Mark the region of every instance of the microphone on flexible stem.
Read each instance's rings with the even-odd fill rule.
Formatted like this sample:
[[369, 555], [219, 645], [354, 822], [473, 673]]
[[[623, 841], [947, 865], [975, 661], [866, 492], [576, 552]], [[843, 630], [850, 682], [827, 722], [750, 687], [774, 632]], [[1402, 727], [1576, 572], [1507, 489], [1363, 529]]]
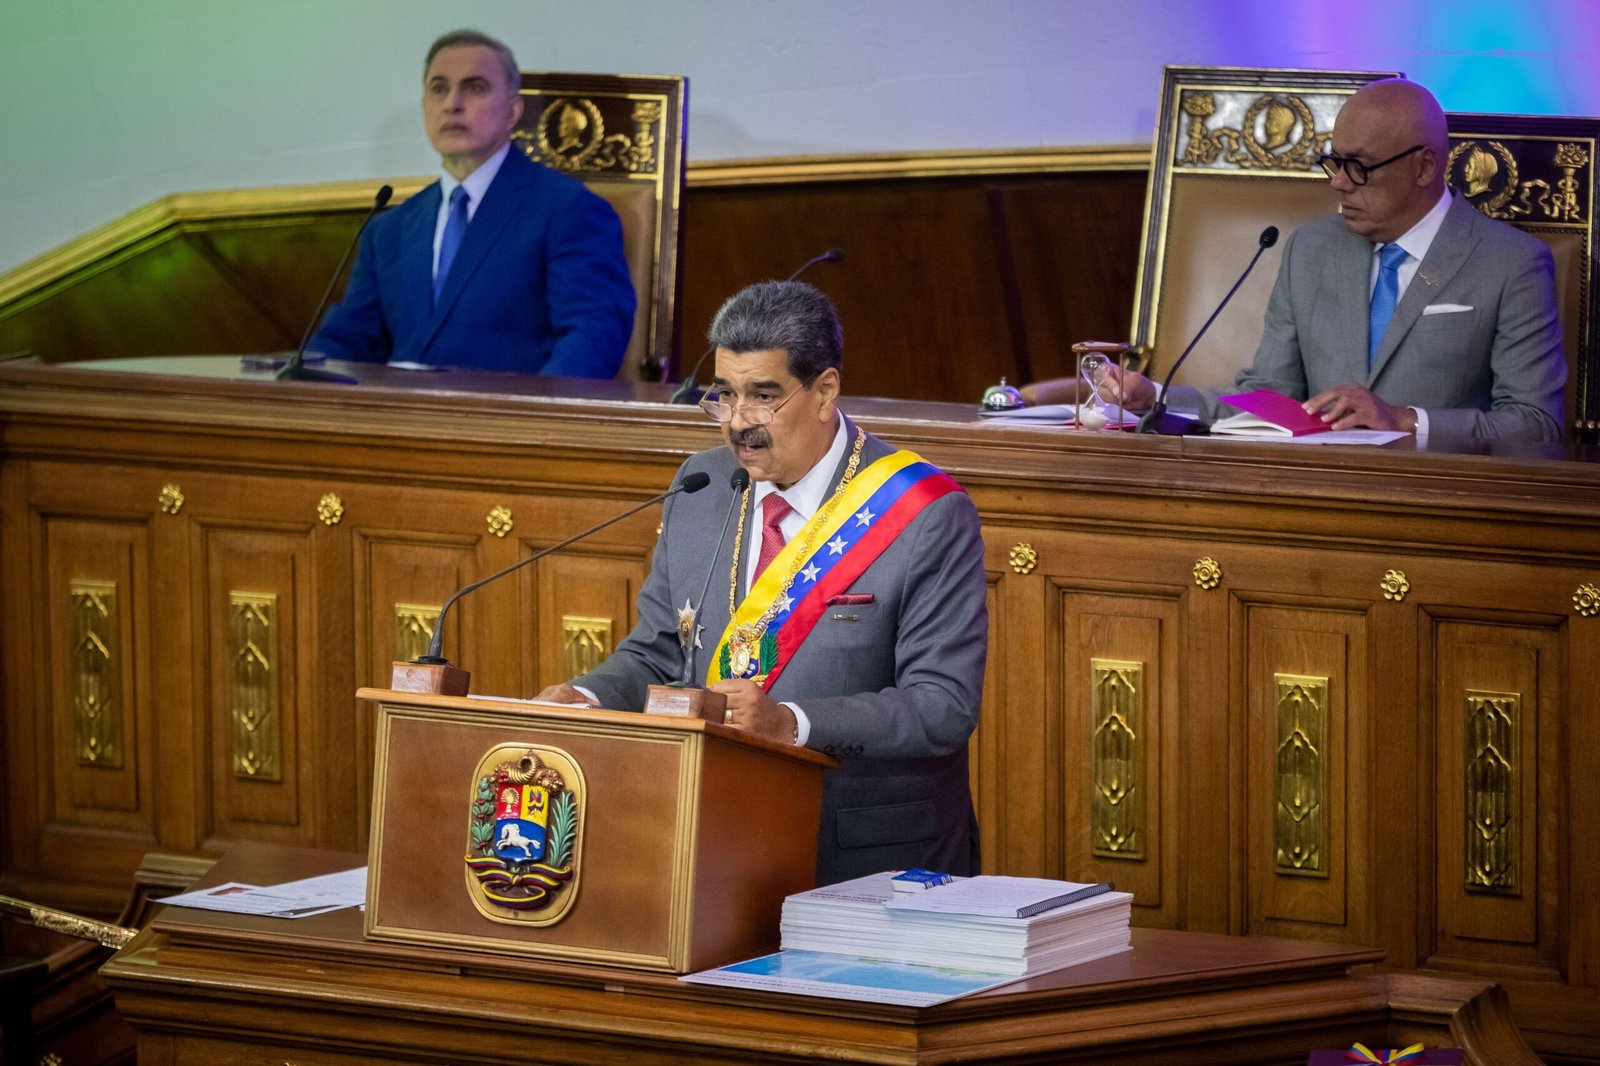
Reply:
[[[698, 403], [698, 397], [691, 398], [690, 394], [694, 391], [697, 385], [697, 377], [706, 360], [714, 353], [716, 345], [712, 344], [706, 348], [680, 386], [669, 398], [668, 403]], [[810, 267], [820, 262], [841, 262], [844, 257], [844, 249], [835, 247], [809, 259], [788, 276], [784, 281], [794, 281]]]
[[678, 493], [694, 493], [709, 485], [710, 476], [702, 472], [686, 474], [677, 485], [563, 541], [545, 548], [485, 578], [461, 588], [450, 597], [439, 610], [427, 654], [409, 662], [395, 662], [391, 685], [395, 690], [453, 695], [465, 695], [470, 674], [455, 667], [441, 655], [445, 617], [451, 606], [467, 594], [498, 580], [538, 560], [561, 550]]
[[713, 544], [712, 558], [700, 596], [687, 623], [687, 637], [683, 639], [683, 668], [675, 687], [683, 688], [692, 687], [695, 675], [698, 628], [698, 620], [703, 610], [710, 586], [717, 569], [717, 550], [726, 540], [728, 529], [740, 503], [743, 492], [749, 487], [751, 479], [748, 471], [740, 466], [730, 477], [730, 486], [733, 493], [719, 537]]
[[385, 184], [377, 191], [372, 205], [345, 250], [307, 326], [297, 350], [288, 362], [275, 375], [275, 380], [294, 380], [357, 384], [355, 378], [329, 371], [304, 366], [306, 349], [328, 304], [335, 286], [357, 245], [362, 234], [375, 215], [387, 205], [393, 194], [392, 186]]
[[1260, 234], [1258, 248], [1244, 271], [1169, 370], [1156, 400], [1149, 410], [1141, 417], [1137, 427], [1137, 433], [1156, 433], [1170, 435], [1181, 435], [1194, 428], [1194, 424], [1186, 419], [1167, 419], [1166, 395], [1177, 370], [1250, 274], [1262, 254], [1277, 243], [1279, 232], [1276, 226], [1268, 226]]

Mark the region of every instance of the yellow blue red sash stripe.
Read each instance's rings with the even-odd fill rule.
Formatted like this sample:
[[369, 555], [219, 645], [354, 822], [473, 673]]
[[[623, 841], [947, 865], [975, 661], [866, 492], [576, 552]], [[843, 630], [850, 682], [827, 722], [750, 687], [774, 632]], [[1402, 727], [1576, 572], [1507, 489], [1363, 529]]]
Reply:
[[[900, 450], [873, 462], [850, 481], [831, 511], [825, 506], [778, 554], [737, 609], [712, 656], [707, 679], [708, 685], [729, 676], [729, 646], [739, 627], [755, 625], [776, 605], [765, 632], [770, 639], [761, 642], [768, 653], [755, 659], [741, 676], [761, 678], [769, 689], [821, 617], [830, 599], [848, 589], [927, 505], [948, 493], [964, 491], [953, 479], [912, 452]], [[786, 576], [795, 574], [784, 601], [779, 602]], [[811, 548], [809, 558], [797, 559], [806, 544]]]

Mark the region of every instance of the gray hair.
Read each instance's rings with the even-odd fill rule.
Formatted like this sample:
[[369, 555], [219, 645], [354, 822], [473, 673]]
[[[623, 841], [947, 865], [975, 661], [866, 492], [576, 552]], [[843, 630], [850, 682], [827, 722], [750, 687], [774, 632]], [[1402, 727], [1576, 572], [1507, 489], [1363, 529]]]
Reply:
[[506, 80], [506, 88], [515, 95], [519, 90], [521, 82], [520, 71], [511, 49], [501, 41], [479, 31], [468, 29], [459, 29], [445, 34], [434, 41], [425, 57], [424, 72], [425, 77], [433, 59], [441, 50], [454, 47], [485, 47], [494, 52], [500, 61]]
[[788, 371], [797, 379], [805, 382], [828, 368], [842, 369], [843, 330], [835, 306], [827, 296], [808, 283], [796, 281], [767, 281], [748, 286], [729, 298], [716, 313], [708, 332], [708, 340], [715, 346], [739, 354], [782, 349], [786, 353]]

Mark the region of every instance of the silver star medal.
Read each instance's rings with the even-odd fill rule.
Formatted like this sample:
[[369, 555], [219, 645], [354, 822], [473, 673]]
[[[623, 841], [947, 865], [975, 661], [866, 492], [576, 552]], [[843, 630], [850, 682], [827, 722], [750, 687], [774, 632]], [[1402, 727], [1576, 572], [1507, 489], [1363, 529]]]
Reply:
[[691, 640], [695, 648], [702, 649], [701, 636], [705, 627], [696, 624], [696, 610], [686, 597], [685, 605], [678, 610], [678, 633], [681, 646], [686, 649], [690, 646]]

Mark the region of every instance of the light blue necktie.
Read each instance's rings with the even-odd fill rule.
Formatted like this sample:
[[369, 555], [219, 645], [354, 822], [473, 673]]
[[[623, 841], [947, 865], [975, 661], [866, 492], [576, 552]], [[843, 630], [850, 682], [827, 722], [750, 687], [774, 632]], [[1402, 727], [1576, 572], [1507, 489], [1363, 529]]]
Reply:
[[1371, 300], [1369, 315], [1369, 341], [1368, 364], [1370, 369], [1383, 340], [1384, 334], [1396, 308], [1398, 293], [1398, 268], [1409, 257], [1404, 248], [1393, 242], [1384, 246], [1379, 254], [1380, 268]]
[[434, 304], [438, 303], [445, 282], [464, 237], [468, 222], [468, 205], [470, 197], [463, 186], [458, 185], [450, 194], [450, 208], [440, 245], [438, 263], [433, 286]]

